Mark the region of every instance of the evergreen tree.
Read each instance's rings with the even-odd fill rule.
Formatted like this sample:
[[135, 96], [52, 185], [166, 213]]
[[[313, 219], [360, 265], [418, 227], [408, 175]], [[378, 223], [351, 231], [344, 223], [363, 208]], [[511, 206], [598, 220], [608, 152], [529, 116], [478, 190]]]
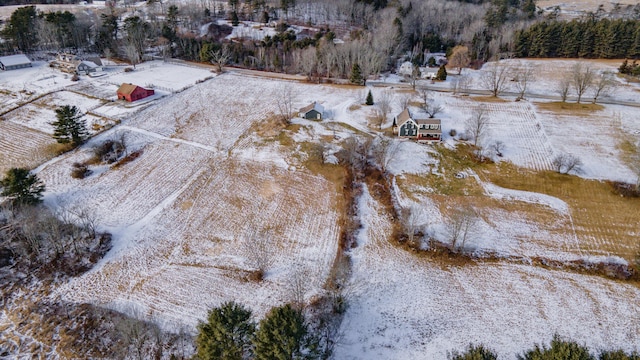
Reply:
[[1, 34], [7, 38], [12, 40], [13, 44], [19, 49], [24, 52], [30, 52], [37, 43], [36, 22], [37, 15], [35, 6], [31, 5], [31, 6], [20, 7], [12, 13]]
[[362, 85], [363, 81], [363, 79], [361, 69], [359, 64], [358, 63], [354, 63], [351, 70], [350, 78], [350, 82], [358, 85]]
[[51, 123], [54, 128], [54, 132], [53, 136], [58, 142], [63, 144], [70, 143], [74, 146], [77, 146], [83, 143], [88, 137], [88, 133], [85, 121], [82, 119], [83, 115], [76, 106], [65, 105], [55, 110], [57, 121]]
[[238, 26], [239, 24], [239, 19], [236, 11], [233, 11], [231, 17], [231, 22], [232, 26]]
[[255, 360], [267, 360], [316, 359], [319, 357], [317, 351], [317, 340], [309, 333], [303, 313], [299, 310], [295, 309], [289, 304], [272, 309], [260, 323], [259, 328], [253, 341]]
[[640, 354], [636, 353], [630, 354], [629, 355], [622, 351], [623, 350], [617, 350], [619, 351], [605, 352], [601, 353], [599, 357], [599, 360], [640, 360]]
[[238, 360], [247, 359], [250, 352], [251, 338], [255, 331], [255, 325], [251, 320], [251, 311], [238, 304], [231, 302], [227, 302], [216, 308], [209, 310], [207, 322], [198, 324], [198, 334], [196, 339], [197, 353], [198, 358], [204, 360]]
[[518, 356], [518, 360], [555, 360], [559, 359], [566, 360], [595, 360], [595, 358], [591, 355], [586, 347], [580, 345], [575, 342], [562, 340], [558, 335], [555, 335], [551, 342], [551, 346], [548, 348], [544, 347], [540, 348], [537, 344], [534, 349], [527, 352], [522, 356]]
[[35, 174], [30, 174], [29, 170], [22, 168], [11, 168], [5, 175], [4, 179], [0, 180], [0, 187], [2, 187], [2, 191], [0, 195], [7, 197], [11, 200], [14, 205], [32, 205], [41, 202], [42, 194], [45, 190], [45, 186], [38, 178]]
[[445, 65], [441, 65], [438, 71], [436, 76], [436, 80], [445, 81], [447, 77], [447, 71], [445, 67]]
[[371, 91], [372, 90], [369, 90], [367, 95], [365, 104], [370, 106], [375, 104], [374, 103], [373, 97]]
[[451, 356], [450, 360], [496, 360], [498, 356], [490, 350], [481, 345], [477, 346], [469, 345], [469, 346], [466, 352], [462, 354], [455, 353]]

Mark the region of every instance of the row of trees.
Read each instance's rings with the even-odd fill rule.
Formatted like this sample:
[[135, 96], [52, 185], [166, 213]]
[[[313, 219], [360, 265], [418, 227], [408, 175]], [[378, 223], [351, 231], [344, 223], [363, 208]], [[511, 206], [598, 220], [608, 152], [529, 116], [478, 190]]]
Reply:
[[198, 325], [198, 334], [196, 339], [197, 357], [202, 360], [239, 360], [248, 359], [265, 360], [314, 359], [327, 358], [330, 354], [321, 347], [321, 338], [312, 332], [302, 310], [288, 304], [274, 308], [257, 325], [252, 319], [252, 311], [235, 302], [228, 302], [209, 311], [207, 321]]
[[[524, 354], [516, 356], [518, 360], [640, 360], [640, 354], [635, 352], [630, 354], [620, 350], [614, 351], [603, 351], [596, 357], [589, 352], [588, 348], [573, 341], [566, 340], [556, 335], [552, 339], [549, 347], [537, 345], [533, 349], [526, 351]], [[501, 358], [491, 350], [482, 345], [471, 346], [463, 353], [454, 352], [449, 356], [450, 360], [496, 360]]]
[[547, 57], [586, 58], [640, 58], [640, 20], [624, 19], [611, 20], [606, 18], [598, 19], [592, 17], [587, 19], [575, 19], [571, 21], [563, 21], [553, 20], [537, 23], [530, 27], [517, 32], [515, 40], [515, 54], [519, 57]]

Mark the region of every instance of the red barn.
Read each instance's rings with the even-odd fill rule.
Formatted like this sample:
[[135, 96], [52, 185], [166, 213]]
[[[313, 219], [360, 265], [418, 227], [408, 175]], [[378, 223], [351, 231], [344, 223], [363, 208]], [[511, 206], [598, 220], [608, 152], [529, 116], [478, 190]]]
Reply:
[[154, 90], [149, 90], [136, 85], [123, 83], [117, 91], [117, 98], [131, 102], [148, 97], [149, 96], [154, 95]]

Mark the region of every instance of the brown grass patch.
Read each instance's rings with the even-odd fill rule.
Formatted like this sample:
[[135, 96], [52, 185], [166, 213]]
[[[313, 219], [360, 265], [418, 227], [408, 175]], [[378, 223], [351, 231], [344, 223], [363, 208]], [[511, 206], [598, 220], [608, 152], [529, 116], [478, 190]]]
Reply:
[[66, 152], [67, 152], [73, 149], [73, 145], [69, 143], [65, 144], [57, 143], [58, 142], [50, 144], [49, 144], [44, 147], [44, 150], [45, 154], [50, 155], [48, 156], [54, 157]]
[[496, 167], [496, 171], [488, 172], [487, 177], [495, 184], [506, 188], [536, 192], [556, 197], [564, 201], [570, 206], [575, 232], [578, 242], [578, 249], [587, 253], [600, 255], [613, 254], [620, 256], [628, 260], [632, 260], [637, 250], [637, 234], [640, 230], [640, 226], [637, 220], [640, 216], [640, 200], [636, 198], [624, 198], [615, 194], [606, 182], [583, 179], [578, 177], [563, 175], [550, 171], [540, 172], [519, 168], [507, 163], [503, 163]]
[[583, 115], [587, 114], [591, 112], [603, 110], [604, 106], [599, 104], [583, 103], [554, 102], [534, 102], [538, 109], [543, 110], [559, 113], [566, 114]]
[[499, 97], [489, 96], [471, 96], [470, 99], [474, 101], [481, 102], [486, 102], [501, 103], [508, 102], [510, 101]]
[[362, 106], [358, 104], [353, 104], [348, 107], [349, 112], [350, 111], [355, 111], [361, 109]]
[[260, 122], [260, 126], [256, 127], [255, 133], [259, 136], [265, 138], [272, 138], [278, 135], [283, 129], [287, 128], [286, 123], [282, 121], [280, 117], [274, 114], [269, 114], [266, 119], [265, 119]]

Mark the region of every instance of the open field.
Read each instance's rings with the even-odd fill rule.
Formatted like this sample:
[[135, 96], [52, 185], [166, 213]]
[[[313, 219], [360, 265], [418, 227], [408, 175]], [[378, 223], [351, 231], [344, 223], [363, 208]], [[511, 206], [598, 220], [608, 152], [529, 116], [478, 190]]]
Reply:
[[16, 167], [22, 167], [33, 168], [45, 161], [56, 155], [51, 149], [55, 147], [56, 141], [48, 134], [8, 121], [0, 121], [0, 173], [4, 173], [11, 168]]
[[524, 265], [480, 264], [462, 266], [442, 265], [427, 258], [420, 258], [391, 245], [386, 237], [391, 225], [376, 202], [366, 192], [360, 201], [360, 214], [364, 222], [358, 247], [351, 251], [354, 272], [351, 283], [346, 291], [350, 303], [341, 330], [344, 335], [334, 357], [338, 359], [446, 359], [448, 351], [465, 349], [469, 343], [486, 345], [498, 353], [500, 358], [511, 359], [537, 344], [549, 342], [554, 333], [588, 345], [591, 349], [622, 348], [628, 351], [637, 350], [640, 326], [636, 319], [640, 311], [640, 290], [634, 285], [613, 282], [602, 278], [536, 268]]
[[[131, 73], [120, 73], [83, 81], [8, 114], [8, 120], [0, 121], [0, 156], [0, 169], [27, 160], [35, 165], [52, 157], [37, 155], [52, 142], [43, 118], [51, 116], [55, 105], [71, 101], [117, 122], [76, 150], [46, 162], [35, 170], [46, 185], [45, 206], [89, 213], [101, 229], [113, 233], [113, 248], [92, 271], [59, 285], [52, 296], [73, 302], [89, 302], [158, 322], [165, 330], [193, 332], [210, 308], [230, 299], [247, 305], [260, 318], [272, 307], [302, 297], [309, 304], [321, 297], [338, 250], [343, 208], [344, 174], [336, 155], [350, 136], [365, 138], [381, 133], [369, 120], [377, 106], [364, 106], [365, 87], [318, 85], [242, 74], [233, 70], [196, 84], [211, 72], [153, 61]], [[471, 252], [498, 254], [490, 263], [472, 262], [456, 266], [391, 245], [392, 216], [366, 190], [358, 200], [356, 217], [363, 225], [357, 234], [357, 246], [348, 250], [352, 263], [352, 279], [344, 290], [348, 306], [335, 359], [446, 359], [447, 351], [482, 342], [509, 359], [535, 343], [548, 342], [555, 333], [585, 343], [594, 350], [608, 348], [638, 350], [640, 294], [637, 284], [527, 265], [526, 260], [537, 256], [555, 260], [595, 259], [632, 260], [639, 232], [640, 201], [613, 195], [603, 180], [633, 181], [636, 175], [627, 166], [630, 144], [640, 127], [636, 108], [619, 105], [591, 106], [587, 109], [559, 109], [553, 103], [498, 101], [434, 92], [433, 97], [443, 108], [443, 144], [431, 147], [402, 140], [389, 166], [395, 199], [400, 207], [416, 206], [420, 211], [419, 230], [445, 243], [449, 240], [448, 225], [458, 207], [472, 207], [478, 215], [466, 245]], [[485, 147], [495, 140], [507, 145], [497, 164], [475, 164], [468, 143], [448, 134], [451, 129], [464, 134], [466, 121], [479, 106], [486, 106], [489, 123], [480, 144]], [[150, 102], [134, 104], [110, 101], [115, 86], [108, 81], [139, 81], [142, 86], [158, 80], [163, 69], [184, 80]], [[91, 160], [94, 146], [124, 134], [129, 152], [139, 151], [140, 157], [119, 166], [90, 163], [91, 175], [80, 181], [69, 176], [73, 163]], [[315, 100], [325, 106], [325, 120], [318, 122], [295, 118], [291, 124], [280, 124], [278, 103], [290, 92], [293, 112]], [[561, 152], [575, 154], [585, 162], [580, 176], [551, 173], [553, 156]], [[376, 100], [386, 89], [396, 96], [409, 93], [396, 84], [371, 89]], [[384, 128], [401, 109], [395, 98]], [[324, 153], [314, 154], [312, 145], [321, 141]], [[294, 279], [304, 279], [302, 293], [294, 288]], [[536, 89], [548, 88], [550, 79], [540, 79]], [[521, 264], [501, 260], [499, 256], [523, 259]]]

